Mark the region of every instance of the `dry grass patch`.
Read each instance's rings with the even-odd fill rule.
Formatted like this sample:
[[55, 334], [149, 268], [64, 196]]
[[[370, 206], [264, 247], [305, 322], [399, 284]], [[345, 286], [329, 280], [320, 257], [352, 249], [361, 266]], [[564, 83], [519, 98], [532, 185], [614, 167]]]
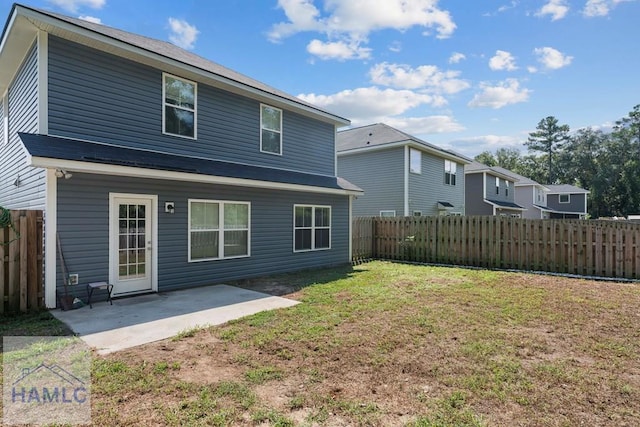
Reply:
[[575, 425], [640, 426], [640, 285], [523, 274], [374, 262], [351, 268], [319, 270], [242, 282], [242, 286], [265, 290], [265, 286], [304, 303], [291, 308], [261, 313], [221, 326], [191, 332], [177, 340], [166, 340], [95, 359], [94, 415], [95, 425], [172, 425], [467, 426], [571, 426]]

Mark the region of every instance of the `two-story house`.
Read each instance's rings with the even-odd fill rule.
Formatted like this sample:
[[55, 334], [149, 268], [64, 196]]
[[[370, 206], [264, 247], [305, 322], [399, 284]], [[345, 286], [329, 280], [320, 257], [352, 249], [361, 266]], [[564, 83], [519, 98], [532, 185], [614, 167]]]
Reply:
[[350, 121], [166, 42], [31, 7], [14, 5], [3, 31], [0, 46], [0, 206], [11, 209], [42, 209], [45, 213], [45, 302], [48, 307], [56, 306], [56, 292], [66, 282], [57, 259], [57, 237], [69, 273], [77, 274], [80, 285], [95, 281], [107, 281], [114, 285], [114, 296], [170, 290], [298, 269], [346, 263], [350, 260], [351, 201], [361, 190], [336, 176], [335, 131]]
[[573, 185], [567, 184], [561, 184], [557, 185], [546, 185], [549, 190], [547, 194], [547, 205], [551, 210], [550, 218], [564, 218], [583, 219], [587, 218], [587, 200], [589, 191]]
[[531, 179], [504, 168], [496, 166], [494, 169], [516, 180], [515, 185], [515, 202], [526, 209], [523, 213], [523, 218], [536, 219], [559, 219], [566, 218], [583, 219], [587, 217], [587, 198], [589, 191], [576, 186], [566, 184], [558, 185], [543, 185]]
[[527, 210], [522, 211], [522, 218], [533, 219], [547, 219], [551, 218], [552, 209], [547, 206], [547, 196], [549, 188], [529, 178], [516, 173], [512, 171], [495, 165], [493, 169], [515, 180], [515, 202]]
[[516, 180], [512, 177], [495, 168], [474, 161], [465, 168], [465, 180], [466, 184], [465, 193], [466, 215], [494, 215], [521, 217], [525, 208], [515, 202], [515, 186]]
[[464, 167], [470, 160], [453, 152], [441, 148], [387, 125], [379, 123], [345, 130], [340, 130], [337, 135], [337, 152], [338, 174], [365, 191], [364, 196], [358, 196], [353, 202], [353, 216], [406, 216], [463, 215], [465, 211], [464, 192]]

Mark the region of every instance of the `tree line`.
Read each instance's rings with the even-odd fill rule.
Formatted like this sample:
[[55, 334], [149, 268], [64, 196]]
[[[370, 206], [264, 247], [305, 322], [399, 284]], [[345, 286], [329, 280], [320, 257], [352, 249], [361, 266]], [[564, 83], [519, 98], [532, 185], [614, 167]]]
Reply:
[[570, 184], [589, 190], [588, 211], [591, 218], [619, 216], [626, 216], [630, 214], [640, 214], [640, 104], [637, 104], [628, 115], [617, 121], [611, 130], [607, 132], [594, 128], [584, 128], [571, 133], [568, 125], [562, 124], [553, 116], [543, 118], [538, 124], [535, 131], [530, 133], [525, 145], [529, 153], [522, 155], [518, 149], [501, 148], [494, 153], [485, 151], [476, 156], [475, 160], [489, 166], [500, 166], [544, 184]]

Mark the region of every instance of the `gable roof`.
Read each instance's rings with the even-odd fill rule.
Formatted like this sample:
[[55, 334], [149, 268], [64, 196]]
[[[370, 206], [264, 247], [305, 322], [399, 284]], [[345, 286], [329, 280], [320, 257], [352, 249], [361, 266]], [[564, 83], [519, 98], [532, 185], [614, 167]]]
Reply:
[[474, 160], [469, 165], [465, 166], [465, 174], [486, 173], [499, 177], [512, 182], [517, 182], [517, 178], [515, 178], [509, 175], [504, 173], [496, 167], [491, 167], [481, 163]]
[[546, 185], [549, 190], [549, 194], [589, 194], [590, 191], [579, 187], [567, 184], [561, 184], [557, 185]]
[[164, 71], [176, 73], [189, 78], [260, 100], [295, 109], [302, 114], [314, 116], [341, 126], [348, 125], [349, 120], [329, 112], [282, 91], [167, 42], [95, 23], [40, 9], [18, 4], [14, 4], [3, 30], [0, 42], [0, 62], [5, 70], [0, 70], [0, 93], [4, 92], [20, 63], [25, 51], [29, 48], [39, 30], [63, 38], [158, 68]]
[[516, 173], [512, 171], [502, 167], [498, 166], [494, 166], [493, 168], [498, 171], [506, 175], [513, 177], [516, 181], [516, 186], [522, 186], [535, 185], [540, 186], [544, 188], [545, 186], [525, 176]]
[[67, 138], [25, 133], [18, 134], [28, 154], [28, 161], [31, 166], [50, 168], [68, 169], [76, 172], [99, 173], [160, 179], [171, 179], [194, 182], [212, 182], [230, 185], [239, 185], [266, 188], [279, 188], [315, 192], [361, 195], [363, 190], [343, 179], [331, 176], [307, 173], [186, 156], [149, 151]]
[[341, 130], [337, 131], [336, 142], [336, 149], [339, 155], [349, 154], [366, 150], [385, 148], [396, 146], [408, 145], [428, 152], [435, 155], [464, 164], [468, 164], [471, 160], [466, 157], [449, 150], [444, 149], [408, 134], [383, 123], [378, 123], [360, 127]]

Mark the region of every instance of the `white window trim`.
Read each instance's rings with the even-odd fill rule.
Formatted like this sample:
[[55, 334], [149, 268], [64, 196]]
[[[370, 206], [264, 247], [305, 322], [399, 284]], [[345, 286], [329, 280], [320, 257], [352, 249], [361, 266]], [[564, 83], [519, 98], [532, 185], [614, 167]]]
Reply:
[[[332, 215], [332, 210], [331, 206], [325, 205], [296, 204], [295, 204], [294, 203], [293, 210], [293, 252], [296, 253], [330, 250], [332, 246], [332, 222], [333, 224]], [[295, 214], [298, 207], [306, 208], [311, 207], [312, 209], [311, 240], [311, 249], [304, 249], [296, 250], [295, 233], [297, 228], [309, 228], [307, 227], [296, 227], [295, 221], [296, 219]], [[315, 248], [315, 233], [316, 229], [315, 220], [315, 216], [316, 208], [329, 209], [329, 246], [325, 248]], [[318, 227], [318, 229], [325, 229], [328, 227]]]
[[[260, 151], [263, 153], [274, 155], [282, 156], [283, 148], [283, 110], [272, 106], [267, 104], [260, 104]], [[262, 115], [263, 107], [267, 107], [276, 110], [280, 111], [280, 130], [271, 129], [264, 127], [263, 122], [263, 117]], [[269, 151], [266, 151], [263, 149], [262, 132], [263, 129], [267, 130], [271, 132], [279, 133], [280, 137], [279, 152], [277, 153]]]
[[500, 187], [500, 178], [498, 177], [496, 177], [496, 189], [495, 194], [498, 195], [499, 195]]
[[[197, 140], [197, 97], [198, 87], [197, 82], [193, 81], [167, 73], [163, 73], [162, 76], [162, 134], [192, 140]], [[166, 103], [166, 86], [165, 81], [166, 77], [170, 77], [174, 79], [182, 81], [194, 85], [194, 106], [193, 110], [183, 107], [172, 105]], [[166, 107], [167, 105], [187, 111], [192, 111], [194, 114], [194, 133], [193, 137], [185, 135], [181, 135], [169, 132], [166, 131]]]
[[[379, 216], [382, 217], [395, 217], [396, 215], [396, 210], [380, 210], [379, 212]], [[383, 215], [383, 213], [391, 213], [394, 215]]]
[[[188, 244], [188, 263], [225, 260], [243, 258], [247, 258], [251, 256], [251, 203], [244, 201], [221, 200], [199, 199], [188, 199], [188, 216], [187, 220]], [[218, 258], [212, 258], [192, 259], [191, 254], [191, 236], [192, 232], [191, 227], [191, 216], [192, 202], [209, 203], [217, 203], [219, 211], [218, 244]], [[224, 208], [225, 204], [242, 204], [248, 206], [247, 241], [247, 254], [227, 257], [224, 257]], [[241, 229], [232, 229], [236, 231]]]
[[[558, 203], [567, 204], [571, 203], [570, 202], [570, 194], [559, 194], [558, 197]], [[566, 196], [568, 200], [564, 201], [561, 200], [562, 196]]]
[[[417, 174], [421, 174], [422, 158], [422, 153], [421, 151], [414, 148], [410, 148], [409, 151], [409, 171], [412, 173]], [[419, 161], [417, 170], [412, 167], [412, 160], [414, 153], [419, 156]]]
[[[445, 185], [453, 186], [457, 186], [457, 163], [453, 161], [445, 159], [444, 162], [444, 171], [445, 175], [444, 180]], [[449, 183], [447, 183], [447, 175], [449, 175]]]
[[421, 217], [422, 215], [422, 211], [420, 210], [414, 210], [412, 213], [413, 216], [416, 217]]

